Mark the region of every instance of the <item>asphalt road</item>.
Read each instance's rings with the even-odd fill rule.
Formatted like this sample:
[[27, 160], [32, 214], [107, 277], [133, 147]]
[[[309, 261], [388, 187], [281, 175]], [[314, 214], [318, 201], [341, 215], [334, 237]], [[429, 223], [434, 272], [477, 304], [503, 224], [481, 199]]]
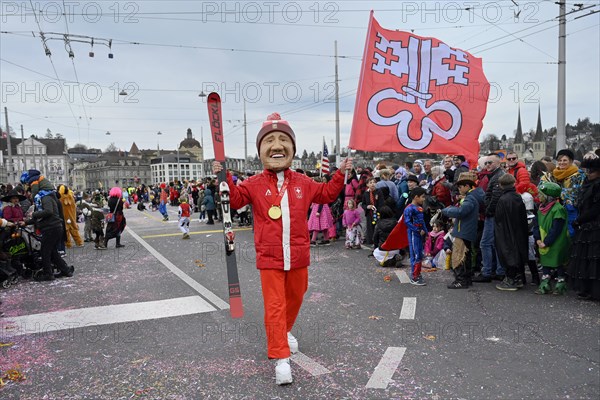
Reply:
[[[379, 268], [367, 250], [345, 250], [342, 242], [311, 249], [310, 285], [294, 331], [300, 343], [300, 353], [292, 363], [294, 384], [281, 387], [274, 384], [274, 364], [267, 359], [259, 275], [255, 268], [252, 230], [237, 230], [238, 261], [245, 316], [239, 320], [229, 318], [225, 264], [220, 225], [208, 226], [193, 220], [191, 240], [182, 240], [176, 222], [162, 222], [158, 213], [126, 209], [128, 227], [123, 237], [124, 249], [115, 250], [113, 240], [106, 251], [96, 251], [90, 242], [83, 248], [68, 250], [68, 261], [76, 267], [75, 277], [47, 283], [25, 282], [0, 292], [5, 316], [0, 322], [0, 368], [4, 372], [17, 366], [26, 378], [20, 382], [8, 381], [0, 391], [1, 399], [244, 399], [308, 398], [399, 399], [597, 399], [600, 395], [600, 304], [579, 300], [571, 292], [564, 296], [536, 296], [531, 285], [518, 292], [500, 292], [491, 284], [478, 284], [469, 290], [448, 290], [445, 286], [451, 279], [450, 270], [426, 273], [427, 286], [416, 287], [405, 282], [405, 270]], [[176, 219], [176, 209], [171, 207], [172, 220]]]

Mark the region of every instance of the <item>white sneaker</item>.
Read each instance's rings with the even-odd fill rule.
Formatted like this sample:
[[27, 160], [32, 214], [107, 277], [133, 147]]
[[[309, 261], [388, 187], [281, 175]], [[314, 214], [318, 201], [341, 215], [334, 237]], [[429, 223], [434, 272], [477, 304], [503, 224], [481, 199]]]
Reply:
[[299, 350], [298, 340], [290, 333], [292, 332], [288, 332], [287, 335], [288, 343], [290, 350], [291, 353], [294, 354], [298, 352]]
[[291, 384], [293, 380], [292, 376], [290, 362], [288, 357], [284, 359], [277, 359], [276, 364], [275, 370], [276, 374], [276, 384], [279, 385]]

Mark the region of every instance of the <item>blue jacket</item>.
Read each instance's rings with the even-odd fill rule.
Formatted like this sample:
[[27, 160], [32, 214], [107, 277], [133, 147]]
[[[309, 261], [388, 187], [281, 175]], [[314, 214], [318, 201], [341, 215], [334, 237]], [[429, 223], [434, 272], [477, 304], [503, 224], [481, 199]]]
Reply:
[[216, 208], [215, 202], [211, 190], [207, 188], [204, 193], [204, 198], [202, 201], [201, 205], [205, 205], [205, 210], [209, 211], [210, 210], [215, 210]]
[[477, 188], [469, 191], [459, 207], [450, 206], [442, 210], [442, 214], [448, 217], [456, 219], [452, 232], [452, 236], [473, 242], [477, 237], [477, 229], [480, 207], [483, 207], [485, 194], [481, 188]]

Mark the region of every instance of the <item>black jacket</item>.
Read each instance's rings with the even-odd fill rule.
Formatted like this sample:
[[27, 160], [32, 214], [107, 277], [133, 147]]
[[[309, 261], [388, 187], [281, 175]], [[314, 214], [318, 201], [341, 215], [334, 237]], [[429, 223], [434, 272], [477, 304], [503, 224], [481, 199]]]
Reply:
[[375, 226], [373, 238], [373, 242], [376, 248], [381, 248], [382, 244], [386, 241], [389, 235], [396, 225], [397, 221], [395, 217], [390, 218], [380, 219]]
[[485, 195], [485, 217], [494, 217], [496, 212], [496, 206], [500, 197], [502, 196], [503, 192], [498, 181], [501, 176], [505, 174], [505, 171], [499, 167], [488, 175], [489, 182]]
[[42, 209], [34, 212], [32, 215], [32, 219], [26, 222], [28, 225], [35, 224], [36, 228], [40, 230], [42, 233], [47, 230], [63, 226], [62, 207], [54, 192], [42, 197], [41, 201]]
[[526, 209], [521, 197], [516, 192], [514, 188], [510, 188], [505, 190], [503, 194], [497, 202], [494, 224], [495, 232], [495, 245], [499, 260], [504, 267], [520, 267], [528, 263], [528, 225]]

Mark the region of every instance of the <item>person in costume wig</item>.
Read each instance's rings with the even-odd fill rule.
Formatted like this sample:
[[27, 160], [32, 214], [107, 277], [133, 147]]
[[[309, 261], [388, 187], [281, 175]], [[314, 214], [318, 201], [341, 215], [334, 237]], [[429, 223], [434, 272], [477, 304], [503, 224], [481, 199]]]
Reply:
[[[255, 226], [255, 243], [257, 266], [260, 274], [264, 304], [264, 320], [267, 338], [267, 358], [276, 360], [275, 371], [277, 385], [288, 384], [293, 382], [289, 358], [290, 354], [298, 351], [298, 341], [291, 333], [308, 286], [308, 267], [310, 263], [310, 243], [306, 216], [311, 203], [328, 204], [336, 199], [344, 187], [344, 171], [353, 168], [351, 159], [342, 160], [339, 169], [328, 183], [318, 183], [306, 176], [289, 169], [296, 151], [296, 136], [289, 123], [275, 113], [269, 116], [258, 133], [256, 143], [264, 171], [245, 180], [240, 185], [235, 185], [231, 173], [226, 173], [231, 197], [230, 202], [232, 209], [238, 209], [247, 204], [252, 204]], [[213, 162], [213, 173], [217, 174], [223, 169], [219, 162]]]

